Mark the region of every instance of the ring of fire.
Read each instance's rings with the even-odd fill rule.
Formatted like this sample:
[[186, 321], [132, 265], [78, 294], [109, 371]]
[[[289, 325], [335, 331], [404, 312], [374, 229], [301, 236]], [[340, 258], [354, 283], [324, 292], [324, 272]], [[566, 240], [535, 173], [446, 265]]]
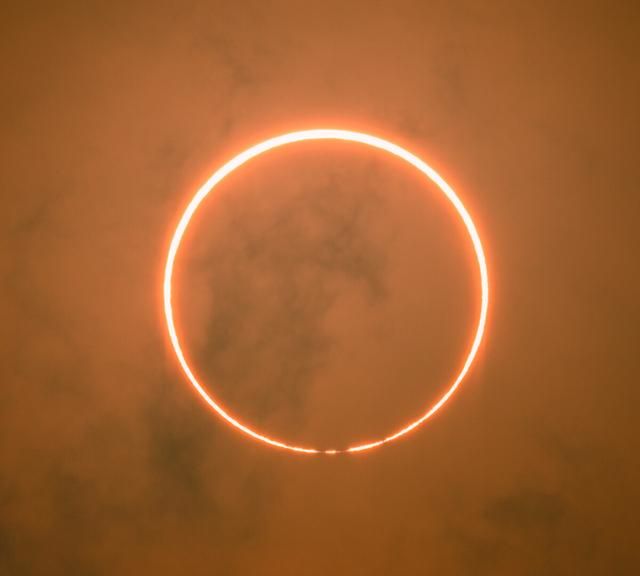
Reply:
[[[361, 452], [375, 448], [404, 436], [422, 424], [437, 412], [453, 395], [468, 372], [475, 358], [484, 335], [488, 311], [489, 291], [487, 265], [481, 241], [472, 219], [465, 207], [454, 191], [440, 175], [422, 160], [402, 147], [381, 138], [363, 133], [338, 129], [314, 129], [287, 133], [256, 144], [234, 157], [215, 172], [196, 193], [187, 206], [175, 230], [169, 248], [164, 271], [163, 289], [165, 318], [170, 341], [182, 369], [191, 384], [206, 403], [229, 424], [254, 439], [274, 447], [300, 453], [321, 454], [331, 454]], [[382, 150], [407, 162], [421, 172], [440, 189], [453, 206], [464, 224], [472, 243], [480, 277], [480, 311], [471, 346], [461, 369], [446, 392], [421, 416], [395, 432], [380, 439], [355, 445], [342, 449], [321, 449], [292, 445], [258, 432], [240, 422], [211, 397], [198, 381], [186, 360], [176, 331], [172, 306], [172, 278], [175, 261], [183, 237], [192, 217], [199, 206], [213, 188], [227, 176], [250, 160], [266, 152], [285, 145], [312, 140], [338, 140], [358, 143]]]

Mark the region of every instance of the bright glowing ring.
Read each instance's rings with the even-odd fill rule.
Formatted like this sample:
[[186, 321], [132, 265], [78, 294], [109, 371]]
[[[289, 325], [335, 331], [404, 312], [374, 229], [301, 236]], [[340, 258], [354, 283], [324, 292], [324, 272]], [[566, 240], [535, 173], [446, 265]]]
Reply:
[[[368, 134], [338, 129], [314, 129], [289, 133], [272, 138], [255, 145], [236, 156], [221, 167], [208, 179], [191, 200], [181, 218], [171, 240], [164, 272], [164, 309], [169, 337], [181, 368], [195, 389], [209, 406], [228, 423], [254, 439], [275, 447], [300, 453], [329, 454], [365, 451], [393, 441], [415, 429], [427, 420], [441, 408], [455, 392], [471, 367], [483, 338], [487, 317], [489, 294], [487, 265], [480, 238], [470, 215], [454, 191], [438, 173], [418, 157], [394, 143]], [[381, 439], [341, 449], [320, 449], [291, 445], [257, 432], [230, 415], [221, 405], [215, 402], [199, 383], [185, 359], [175, 328], [171, 297], [172, 293], [172, 277], [176, 256], [186, 229], [197, 208], [213, 188], [235, 170], [250, 160], [267, 151], [289, 144], [312, 140], [337, 140], [361, 143], [387, 152], [408, 162], [435, 183], [455, 208], [465, 226], [473, 245], [480, 275], [481, 293], [481, 305], [477, 325], [470, 350], [460, 371], [447, 391], [424, 415], [392, 434]]]

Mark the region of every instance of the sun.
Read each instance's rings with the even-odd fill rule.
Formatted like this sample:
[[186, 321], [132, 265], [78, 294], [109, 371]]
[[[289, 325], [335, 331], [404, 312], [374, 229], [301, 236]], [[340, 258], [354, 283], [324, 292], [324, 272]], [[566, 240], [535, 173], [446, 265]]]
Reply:
[[[312, 129], [283, 134], [261, 142], [243, 151], [218, 169], [198, 190], [188, 204], [173, 234], [168, 251], [164, 270], [163, 291], [164, 312], [170, 341], [182, 371], [203, 400], [228, 424], [257, 441], [269, 446], [298, 453], [333, 455], [343, 453], [353, 453], [367, 451], [391, 442], [413, 431], [435, 414], [454, 394], [469, 371], [475, 359], [485, 333], [489, 301], [489, 285], [486, 259], [481, 240], [471, 216], [460, 199], [448, 183], [430, 166], [411, 152], [387, 140], [365, 133], [339, 129]], [[472, 244], [479, 273], [480, 308], [471, 345], [460, 370], [445, 393], [417, 419], [407, 423], [404, 427], [385, 437], [339, 449], [325, 449], [297, 446], [255, 430], [244, 424], [211, 397], [199, 382], [186, 360], [175, 327], [172, 303], [172, 279], [175, 262], [185, 233], [194, 214], [207, 195], [226, 177], [257, 156], [280, 147], [302, 142], [320, 140], [337, 140], [357, 143], [381, 150], [410, 164], [438, 187], [455, 209], [465, 227]]]

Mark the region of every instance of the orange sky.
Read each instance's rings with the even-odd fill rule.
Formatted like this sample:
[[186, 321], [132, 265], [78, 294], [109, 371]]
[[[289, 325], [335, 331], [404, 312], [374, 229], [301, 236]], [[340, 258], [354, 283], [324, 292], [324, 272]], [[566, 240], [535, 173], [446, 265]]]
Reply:
[[[1, 184], [5, 221], [0, 232], [0, 574], [440, 574], [632, 574], [637, 563], [638, 458], [637, 243], [640, 10], [631, 2], [551, 4], [499, 2], [240, 2], [20, 3], [6, 9], [0, 25]], [[365, 456], [308, 459], [267, 449], [232, 431], [202, 405], [181, 374], [167, 342], [162, 313], [162, 270], [168, 242], [184, 204], [214, 169], [250, 144], [289, 130], [328, 125], [378, 133], [421, 155], [450, 182], [474, 216], [487, 251], [493, 290], [486, 345], [459, 393], [436, 418], [406, 439]], [[477, 305], [472, 255], [460, 224], [436, 192], [399, 163], [354, 146], [317, 144], [263, 158], [231, 178], [197, 215], [177, 276], [178, 322], [194, 360], [211, 390], [249, 421], [301, 442], [337, 443], [390, 431], [436, 397], [464, 351]]]

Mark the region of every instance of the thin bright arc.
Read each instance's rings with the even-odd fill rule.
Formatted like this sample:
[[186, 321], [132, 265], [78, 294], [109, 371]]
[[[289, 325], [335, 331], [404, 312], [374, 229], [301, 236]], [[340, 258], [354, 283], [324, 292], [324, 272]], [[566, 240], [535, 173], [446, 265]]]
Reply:
[[[360, 452], [374, 448], [395, 440], [417, 428], [437, 412], [453, 395], [468, 372], [476, 356], [485, 332], [489, 300], [489, 286], [486, 259], [479, 235], [471, 217], [463, 204], [454, 191], [436, 171], [415, 155], [401, 147], [384, 139], [363, 133], [338, 129], [315, 129], [288, 133], [266, 140], [251, 147], [233, 158], [216, 171], [200, 188], [189, 203], [176, 228], [170, 244], [165, 268], [163, 285], [164, 309], [169, 337], [180, 365], [188, 379], [205, 402], [228, 423], [247, 435], [271, 446], [300, 453], [319, 454], [331, 454]], [[213, 400], [200, 384], [185, 359], [176, 331], [172, 306], [172, 277], [176, 256], [186, 229], [195, 211], [213, 188], [232, 172], [256, 156], [283, 145], [306, 141], [328, 139], [361, 143], [387, 152], [406, 161], [424, 174], [438, 186], [452, 204], [462, 219], [473, 245], [480, 275], [481, 293], [481, 309], [472, 345], [462, 368], [446, 393], [422, 416], [396, 432], [379, 440], [352, 446], [345, 449], [319, 449], [291, 445], [259, 433], [238, 421]]]

